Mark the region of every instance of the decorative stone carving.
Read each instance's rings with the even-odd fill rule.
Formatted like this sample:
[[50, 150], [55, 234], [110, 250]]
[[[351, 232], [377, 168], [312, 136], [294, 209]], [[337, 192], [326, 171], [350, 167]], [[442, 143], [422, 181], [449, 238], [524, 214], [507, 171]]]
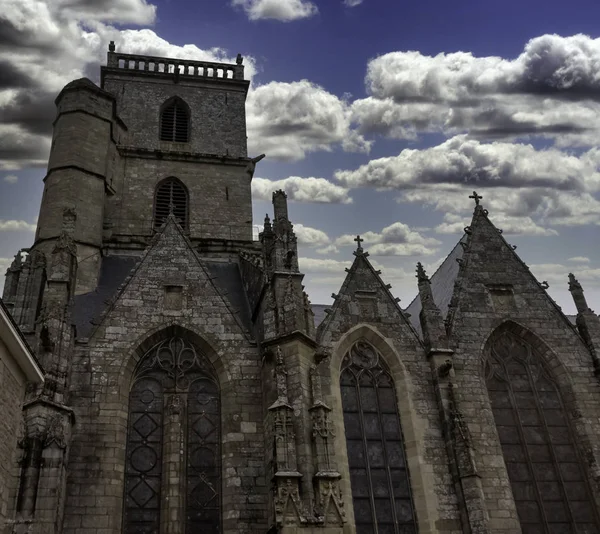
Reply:
[[314, 477], [315, 494], [316, 498], [314, 513], [317, 523], [325, 525], [342, 525], [345, 521], [345, 515], [344, 504], [338, 482], [341, 477], [335, 468], [332, 460], [335, 434], [334, 426], [330, 416], [331, 408], [322, 401], [322, 390], [321, 379], [316, 365], [312, 365], [310, 371], [310, 377], [312, 397], [312, 405], [310, 409], [312, 421], [312, 432], [317, 472]]
[[307, 515], [300, 497], [300, 481], [302, 474], [297, 471], [297, 456], [295, 438], [293, 409], [289, 403], [287, 379], [287, 371], [281, 349], [278, 345], [276, 350], [274, 374], [277, 395], [277, 399], [269, 408], [274, 440], [274, 462], [275, 521], [278, 526], [295, 525], [305, 524]]

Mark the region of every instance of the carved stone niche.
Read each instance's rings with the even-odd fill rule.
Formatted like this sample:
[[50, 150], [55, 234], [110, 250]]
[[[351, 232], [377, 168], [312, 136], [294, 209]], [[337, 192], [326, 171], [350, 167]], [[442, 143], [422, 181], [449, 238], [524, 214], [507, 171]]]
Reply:
[[503, 314], [511, 312], [516, 310], [516, 303], [514, 295], [513, 286], [509, 284], [490, 284], [486, 286], [486, 288], [495, 312]]

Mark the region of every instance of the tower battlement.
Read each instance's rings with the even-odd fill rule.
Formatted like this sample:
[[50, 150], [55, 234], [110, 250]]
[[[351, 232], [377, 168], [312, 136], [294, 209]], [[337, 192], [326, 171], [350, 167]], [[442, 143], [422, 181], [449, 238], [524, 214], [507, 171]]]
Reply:
[[129, 54], [116, 52], [114, 42], [110, 42], [108, 54], [107, 66], [102, 68], [102, 78], [107, 69], [111, 71], [117, 70], [129, 74], [140, 74], [144, 76], [154, 76], [161, 77], [167, 75], [171, 76], [176, 74], [189, 80], [197, 79], [201, 80], [212, 79], [236, 81], [244, 81], [244, 68], [242, 55], [238, 54], [236, 64], [169, 58], [145, 55]]

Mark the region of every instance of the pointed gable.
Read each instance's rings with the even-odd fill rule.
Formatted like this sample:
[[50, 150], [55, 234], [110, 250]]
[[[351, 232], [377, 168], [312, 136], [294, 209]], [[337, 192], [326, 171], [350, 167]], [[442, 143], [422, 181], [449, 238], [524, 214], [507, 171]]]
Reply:
[[[197, 309], [199, 313], [204, 308], [213, 310], [221, 309], [221, 313], [231, 316], [241, 331], [248, 337], [251, 331], [250, 313], [237, 264], [201, 261], [173, 216], [169, 215], [168, 219], [154, 237], [145, 254], [132, 267], [130, 258], [107, 258], [105, 280], [95, 292], [80, 297], [77, 306], [84, 311], [87, 321], [92, 323], [91, 327], [82, 324], [84, 333], [90, 335], [118, 305], [135, 308], [142, 292], [146, 300], [151, 298], [155, 301], [157, 313], [161, 312], [176, 316], [178, 310]], [[174, 289], [174, 295], [168, 297], [169, 289]], [[178, 298], [182, 299], [181, 304], [177, 304]], [[76, 319], [82, 323], [84, 319]]]
[[333, 331], [346, 331], [353, 325], [363, 322], [395, 324], [397, 328], [402, 328], [403, 324], [416, 338], [417, 335], [398, 303], [399, 299], [395, 298], [390, 291], [390, 285], [386, 285], [380, 276], [381, 272], [374, 269], [368, 258], [368, 253], [363, 251], [359, 244], [358, 250], [354, 253], [356, 257], [351, 267], [347, 269], [348, 273], [342, 285], [338, 294], [334, 295], [335, 299], [333, 306], [328, 310], [317, 331], [317, 340], [327, 343], [328, 334]]
[[480, 314], [494, 316], [530, 319], [535, 316], [541, 320], [547, 320], [552, 312], [558, 315], [560, 320], [572, 330], [574, 326], [546, 291], [547, 285], [539, 282], [516, 252], [516, 247], [509, 244], [502, 235], [502, 230], [496, 228], [488, 216], [488, 212], [481, 205], [476, 205], [471, 224], [466, 230], [467, 234], [465, 249], [457, 262], [459, 267], [453, 294], [446, 314], [449, 328], [452, 328], [455, 313]]

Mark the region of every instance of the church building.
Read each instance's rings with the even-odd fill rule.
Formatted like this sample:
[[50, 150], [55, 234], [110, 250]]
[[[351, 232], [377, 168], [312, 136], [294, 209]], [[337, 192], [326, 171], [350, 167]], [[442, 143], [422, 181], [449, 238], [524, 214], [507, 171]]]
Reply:
[[578, 311], [576, 319], [565, 315], [507, 242], [475, 192], [473, 220], [439, 269], [430, 276], [417, 265], [414, 302], [403, 309], [357, 237], [353, 263], [330, 307], [312, 305], [304, 289], [296, 240], [284, 190], [273, 193], [273, 213], [266, 217], [258, 240], [253, 239], [251, 180], [262, 155], [247, 154], [245, 102], [249, 86], [241, 57], [229, 64], [123, 54], [111, 43], [99, 86], [84, 78], [68, 83], [56, 98], [57, 114], [36, 235], [30, 248], [18, 251], [6, 275], [3, 302], [23, 344], [30, 347], [43, 371], [43, 379], [29, 380], [17, 429], [0, 435], [0, 451], [12, 443], [0, 481], [0, 533], [13, 534], [600, 534], [600, 318], [588, 307], [579, 281], [570, 273], [568, 283]]

